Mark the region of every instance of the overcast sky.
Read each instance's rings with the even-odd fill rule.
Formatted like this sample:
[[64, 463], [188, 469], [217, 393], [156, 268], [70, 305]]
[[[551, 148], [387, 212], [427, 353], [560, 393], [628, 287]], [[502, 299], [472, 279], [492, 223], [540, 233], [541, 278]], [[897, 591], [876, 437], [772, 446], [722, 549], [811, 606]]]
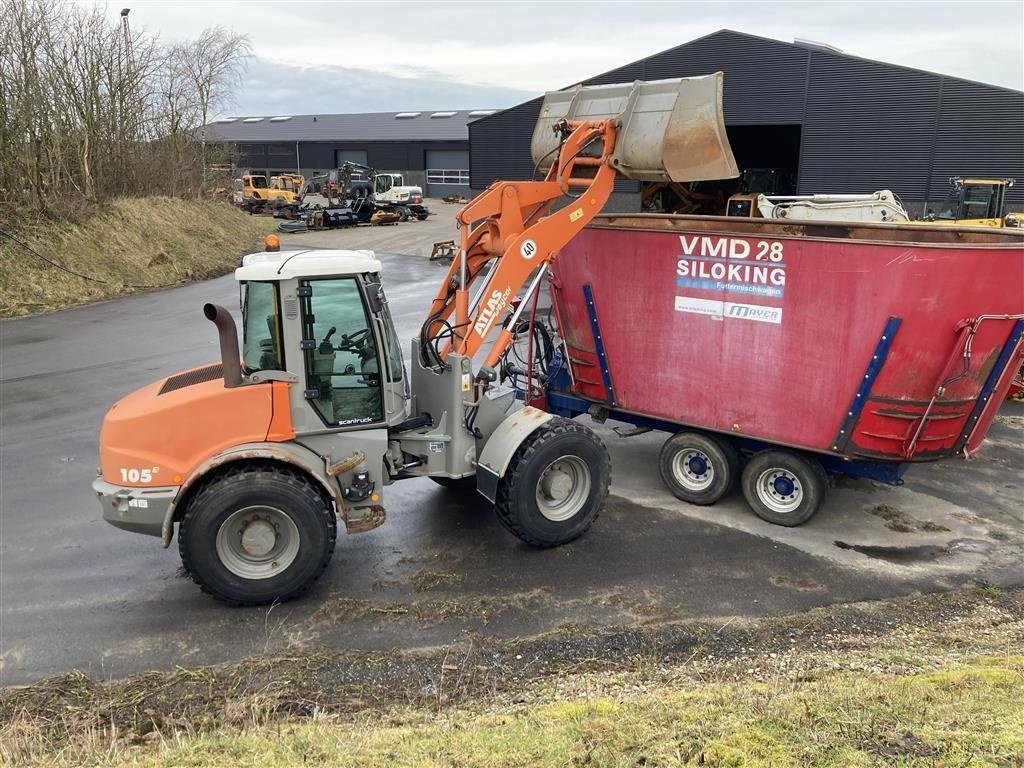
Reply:
[[591, 2], [394, 2], [363, 0], [358, 2], [153, 0], [115, 0], [105, 5], [113, 19], [123, 6], [130, 6], [132, 28], [143, 27], [167, 41], [195, 36], [204, 26], [223, 25], [250, 36], [255, 56], [235, 105], [226, 111], [233, 114], [276, 114], [505, 107], [725, 28], [791, 42], [797, 37], [827, 43], [847, 53], [1017, 89], [1024, 87], [1024, 1], [897, 2], [873, 0], [850, 2]]

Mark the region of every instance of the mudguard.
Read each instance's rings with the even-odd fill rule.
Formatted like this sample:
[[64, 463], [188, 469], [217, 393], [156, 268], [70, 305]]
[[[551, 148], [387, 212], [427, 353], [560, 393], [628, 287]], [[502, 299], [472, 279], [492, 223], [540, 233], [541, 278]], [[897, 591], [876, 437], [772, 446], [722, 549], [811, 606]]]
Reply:
[[169, 546], [173, 538], [173, 525], [177, 509], [196, 485], [212, 471], [229, 463], [257, 459], [264, 459], [292, 465], [306, 472], [324, 488], [335, 503], [338, 514], [344, 519], [345, 507], [338, 485], [328, 474], [323, 459], [315, 453], [293, 442], [268, 442], [238, 445], [209, 458], [196, 469], [182, 486], [165, 514], [161, 535], [164, 548]]
[[501, 422], [487, 440], [480, 455], [477, 465], [477, 490], [492, 503], [495, 501], [498, 481], [505, 473], [515, 453], [526, 438], [544, 424], [554, 418], [552, 414], [530, 406], [524, 406]]

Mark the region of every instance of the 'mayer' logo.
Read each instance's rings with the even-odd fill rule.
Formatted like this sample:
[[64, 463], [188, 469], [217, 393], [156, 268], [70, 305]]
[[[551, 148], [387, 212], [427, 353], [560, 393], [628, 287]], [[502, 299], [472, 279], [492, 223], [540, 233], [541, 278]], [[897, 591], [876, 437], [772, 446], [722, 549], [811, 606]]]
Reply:
[[476, 334], [482, 338], [486, 336], [495, 318], [506, 306], [508, 297], [511, 291], [511, 286], [509, 286], [503, 292], [495, 289], [481, 310], [479, 315], [474, 325], [474, 330]]
[[726, 314], [731, 317], [773, 323], [777, 324], [781, 322], [782, 312], [782, 307], [776, 307], [735, 303], [728, 303], [726, 307]]

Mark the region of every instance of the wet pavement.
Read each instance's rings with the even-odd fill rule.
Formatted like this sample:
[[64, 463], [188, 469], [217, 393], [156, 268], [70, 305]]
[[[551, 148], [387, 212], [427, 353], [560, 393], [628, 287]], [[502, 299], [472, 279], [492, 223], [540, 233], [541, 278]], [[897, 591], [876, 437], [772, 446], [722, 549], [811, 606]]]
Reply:
[[[304, 600], [266, 609], [228, 609], [207, 597], [181, 572], [176, 547], [164, 551], [158, 540], [122, 532], [104, 523], [90, 487], [97, 462], [96, 436], [105, 410], [119, 397], [157, 378], [219, 358], [214, 328], [200, 313], [205, 300], [237, 307], [237, 286], [231, 276], [204, 283], [0, 324], [2, 399], [0, 411], [0, 682], [15, 685], [78, 668], [102, 679], [158, 668], [233, 660], [270, 651], [318, 648], [377, 650], [444, 645], [476, 632], [503, 637], [530, 635], [567, 625], [639, 624], [672, 620], [785, 614], [831, 603], [945, 589], [971, 582], [1013, 585], [1024, 583], [1024, 404], [1005, 405], [981, 454], [969, 461], [914, 467], [901, 488], [842, 479], [817, 516], [799, 529], [779, 528], [757, 519], [737, 492], [711, 508], [692, 507], [675, 500], [662, 485], [655, 465], [664, 434], [621, 439], [607, 425], [593, 425], [609, 446], [613, 462], [612, 496], [589, 534], [573, 544], [553, 550], [535, 551], [505, 532], [481, 497], [444, 490], [428, 480], [407, 480], [385, 489], [388, 522], [373, 532], [340, 538], [332, 564]], [[382, 254], [385, 287], [402, 338], [415, 333], [444, 269], [425, 260], [431, 241], [453, 237], [452, 209], [424, 224], [302, 235], [285, 245], [372, 247], [414, 255]]]

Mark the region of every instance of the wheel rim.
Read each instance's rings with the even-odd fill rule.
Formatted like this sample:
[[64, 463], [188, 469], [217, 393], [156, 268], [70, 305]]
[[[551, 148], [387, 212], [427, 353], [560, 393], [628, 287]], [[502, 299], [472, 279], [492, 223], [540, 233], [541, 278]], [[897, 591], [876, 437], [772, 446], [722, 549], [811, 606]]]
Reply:
[[715, 477], [714, 467], [708, 455], [697, 449], [679, 451], [673, 458], [672, 463], [673, 476], [679, 484], [691, 491], [704, 491], [713, 484]]
[[546, 519], [556, 522], [568, 520], [577, 514], [584, 506], [589, 496], [591, 484], [591, 475], [589, 467], [582, 459], [576, 456], [565, 455], [554, 460], [544, 469], [539, 478], [536, 490], [536, 502], [541, 513]]
[[256, 505], [237, 510], [229, 516], [219, 528], [216, 539], [216, 551], [221, 562], [231, 573], [242, 578], [254, 580], [271, 578], [287, 569], [295, 560], [299, 551], [300, 539], [298, 530], [292, 519], [281, 510], [268, 506]]
[[759, 500], [775, 513], [786, 514], [796, 511], [804, 499], [804, 492], [802, 484], [798, 477], [788, 470], [780, 468], [771, 468], [761, 473], [756, 484], [757, 493]]

